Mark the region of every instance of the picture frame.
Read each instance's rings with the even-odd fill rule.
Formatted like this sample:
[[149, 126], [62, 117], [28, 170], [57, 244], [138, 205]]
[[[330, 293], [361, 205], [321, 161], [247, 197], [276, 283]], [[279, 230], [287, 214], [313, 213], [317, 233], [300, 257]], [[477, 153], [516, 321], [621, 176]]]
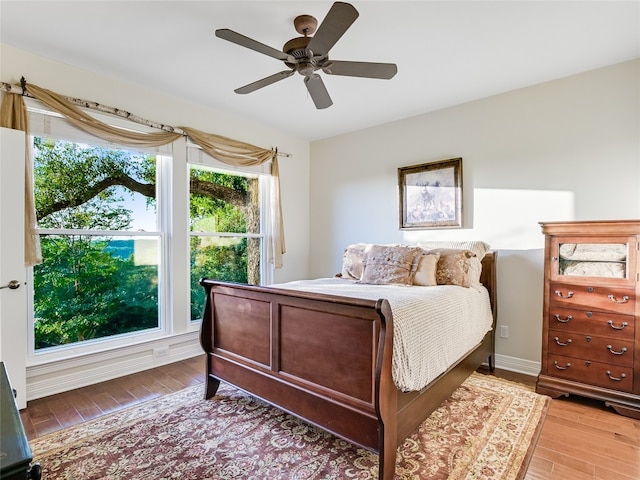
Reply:
[[462, 159], [461, 157], [398, 168], [400, 229], [461, 228], [462, 228]]

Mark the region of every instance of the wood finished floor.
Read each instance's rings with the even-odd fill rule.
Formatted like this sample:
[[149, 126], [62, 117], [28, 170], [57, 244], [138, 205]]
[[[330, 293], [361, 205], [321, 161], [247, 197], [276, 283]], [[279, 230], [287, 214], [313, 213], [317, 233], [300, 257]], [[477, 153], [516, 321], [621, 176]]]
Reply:
[[[568, 399], [556, 399], [552, 401], [526, 476], [524, 480], [640, 480], [640, 421], [620, 416], [599, 402], [572, 397]], [[27, 402], [27, 409], [20, 412], [29, 439], [33, 439], [123, 408], [204, 382], [204, 357], [194, 358], [87, 387]], [[535, 385], [536, 378], [503, 370], [496, 370], [495, 376], [530, 385]]]

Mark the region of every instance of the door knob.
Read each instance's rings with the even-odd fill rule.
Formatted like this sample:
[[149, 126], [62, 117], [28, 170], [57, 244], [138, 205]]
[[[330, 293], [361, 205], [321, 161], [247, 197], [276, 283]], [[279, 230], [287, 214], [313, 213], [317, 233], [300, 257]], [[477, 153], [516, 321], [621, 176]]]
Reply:
[[16, 289], [20, 287], [21, 283], [20, 281], [16, 280], [10, 280], [7, 285], [1, 286], [0, 285], [0, 289], [8, 288], [11, 289]]

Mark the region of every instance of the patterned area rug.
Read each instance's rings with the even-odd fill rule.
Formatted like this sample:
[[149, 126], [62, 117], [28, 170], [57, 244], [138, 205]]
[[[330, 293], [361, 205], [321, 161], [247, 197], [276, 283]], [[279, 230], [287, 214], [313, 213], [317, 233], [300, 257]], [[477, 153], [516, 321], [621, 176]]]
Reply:
[[[214, 399], [202, 400], [204, 387], [199, 385], [31, 441], [34, 458], [43, 466], [43, 480], [61, 480], [179, 479], [183, 480], [226, 479], [260, 480], [269, 479], [378, 479], [377, 456], [295, 418], [223, 383]], [[484, 479], [519, 480], [523, 478], [550, 401], [549, 397], [538, 395], [527, 386], [475, 373], [398, 448], [395, 479]]]

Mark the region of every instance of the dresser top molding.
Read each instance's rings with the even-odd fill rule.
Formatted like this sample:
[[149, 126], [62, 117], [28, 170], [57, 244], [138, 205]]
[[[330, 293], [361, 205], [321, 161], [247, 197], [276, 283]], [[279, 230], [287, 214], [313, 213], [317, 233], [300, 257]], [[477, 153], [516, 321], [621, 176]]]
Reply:
[[624, 234], [633, 235], [640, 234], [640, 219], [634, 220], [610, 220], [588, 221], [564, 221], [538, 222], [541, 226], [543, 234], [547, 235], [578, 234], [584, 236], [591, 236], [589, 235], [599, 236], [611, 234], [614, 230], [616, 235]]

